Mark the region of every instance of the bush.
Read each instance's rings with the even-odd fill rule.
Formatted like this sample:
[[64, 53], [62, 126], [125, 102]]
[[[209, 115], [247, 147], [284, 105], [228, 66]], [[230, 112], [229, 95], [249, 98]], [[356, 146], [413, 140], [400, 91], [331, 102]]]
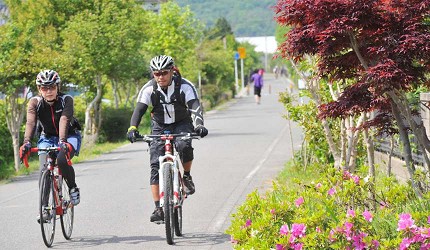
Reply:
[[99, 142], [116, 142], [125, 140], [126, 136], [126, 132], [130, 125], [130, 119], [132, 115], [133, 111], [129, 108], [120, 108], [116, 109], [112, 107], [104, 107], [102, 117], [103, 115], [103, 120], [100, 133]]
[[[399, 184], [395, 179], [379, 177], [384, 180], [376, 184], [375, 198], [370, 198], [369, 192], [373, 185], [367, 179], [351, 173], [338, 171], [331, 167], [324, 166], [328, 171], [323, 172], [314, 180], [303, 181], [296, 179], [287, 179], [287, 185], [284, 180], [275, 182], [273, 190], [268, 192], [263, 196], [255, 192], [251, 193], [233, 216], [232, 225], [227, 229], [235, 248], [242, 249], [405, 249], [409, 246], [413, 249], [426, 249], [430, 248], [429, 223], [430, 203], [427, 198], [418, 200], [409, 186]], [[313, 165], [305, 171], [294, 167], [285, 170], [303, 176], [309, 176], [308, 169], [313, 169], [312, 175], [324, 167]], [[373, 202], [377, 204], [376, 209], [372, 209]]]
[[13, 151], [12, 140], [11, 135], [7, 127], [6, 123], [6, 119], [4, 116], [3, 112], [0, 112], [0, 141], [1, 145], [5, 145], [2, 147], [0, 147], [0, 179], [2, 179], [6, 178], [12, 174], [14, 173], [13, 164], [14, 160], [13, 155]]

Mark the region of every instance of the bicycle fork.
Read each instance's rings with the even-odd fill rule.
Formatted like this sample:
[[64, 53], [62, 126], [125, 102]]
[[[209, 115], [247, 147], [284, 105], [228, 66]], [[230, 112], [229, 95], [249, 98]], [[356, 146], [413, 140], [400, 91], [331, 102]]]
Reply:
[[160, 156], [159, 182], [160, 196], [160, 206], [163, 207], [164, 205], [164, 199], [163, 199], [165, 194], [164, 179], [164, 169], [165, 167], [169, 167], [174, 170], [173, 171], [173, 180], [172, 178], [173, 184], [173, 205], [176, 207], [179, 203], [180, 199], [179, 196], [180, 192], [179, 187], [179, 171], [176, 165], [175, 166], [175, 161], [171, 162], [172, 161], [165, 162], [163, 161], [167, 158], [172, 158], [169, 156]]

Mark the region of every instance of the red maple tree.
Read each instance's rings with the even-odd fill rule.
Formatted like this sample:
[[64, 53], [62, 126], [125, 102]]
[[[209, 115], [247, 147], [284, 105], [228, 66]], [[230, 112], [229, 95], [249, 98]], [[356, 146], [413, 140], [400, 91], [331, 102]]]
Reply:
[[377, 111], [377, 115], [364, 125], [385, 128], [392, 126], [390, 122], [394, 117], [401, 133], [409, 127], [418, 138], [420, 146], [430, 152], [430, 144], [421, 119], [411, 111], [405, 93], [417, 86], [429, 86], [427, 75], [430, 69], [430, 0], [279, 0], [274, 8], [276, 13], [275, 18], [280, 26], [291, 26], [290, 31], [285, 35], [286, 39], [279, 47], [279, 51], [282, 57], [292, 59], [296, 61], [300, 60], [306, 55], [315, 55], [319, 58], [318, 71], [320, 76], [334, 81], [347, 79], [354, 83], [347, 86], [336, 101], [320, 105], [319, 112], [321, 118], [340, 117], [367, 112]]

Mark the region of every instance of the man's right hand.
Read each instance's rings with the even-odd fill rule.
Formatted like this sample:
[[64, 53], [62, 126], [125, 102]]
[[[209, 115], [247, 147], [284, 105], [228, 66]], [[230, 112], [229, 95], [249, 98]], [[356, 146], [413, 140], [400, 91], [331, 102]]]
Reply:
[[31, 147], [31, 143], [29, 142], [24, 143], [20, 148], [19, 153], [21, 163], [26, 156], [27, 158], [30, 153]]
[[136, 141], [136, 139], [139, 135], [139, 133], [137, 129], [137, 127], [133, 126], [132, 126], [128, 129], [127, 136], [128, 140], [132, 143]]

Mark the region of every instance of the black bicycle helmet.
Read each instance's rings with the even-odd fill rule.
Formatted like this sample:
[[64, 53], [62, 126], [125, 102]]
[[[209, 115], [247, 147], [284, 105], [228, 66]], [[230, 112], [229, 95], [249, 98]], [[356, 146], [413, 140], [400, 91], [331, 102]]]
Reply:
[[59, 74], [56, 71], [52, 70], [43, 70], [37, 75], [36, 82], [37, 86], [50, 86], [55, 84], [58, 86], [60, 83], [61, 82]]
[[164, 55], [160, 55], [151, 59], [150, 63], [150, 67], [152, 71], [157, 71], [165, 69], [172, 69], [174, 66], [174, 61], [172, 57]]

